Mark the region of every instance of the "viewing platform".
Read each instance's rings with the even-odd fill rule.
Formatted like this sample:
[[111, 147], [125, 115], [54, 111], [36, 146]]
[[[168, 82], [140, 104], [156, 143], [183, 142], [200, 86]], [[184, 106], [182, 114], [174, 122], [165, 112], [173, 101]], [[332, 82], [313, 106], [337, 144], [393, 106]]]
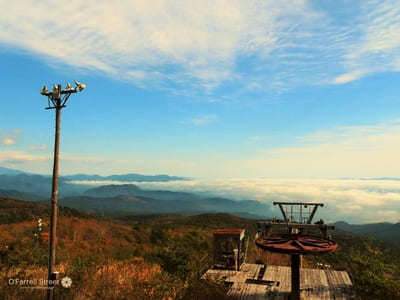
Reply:
[[[291, 268], [287, 266], [281, 266], [244, 263], [238, 271], [225, 269], [209, 269], [202, 277], [202, 279], [215, 279], [224, 280], [225, 284], [230, 287], [227, 295], [234, 299], [252, 300], [273, 299], [278, 299], [283, 300], [290, 299], [291, 287]], [[327, 269], [317, 269], [301, 268], [301, 272], [300, 293], [301, 299], [335, 299], [337, 300], [354, 299], [353, 285], [347, 272]]]

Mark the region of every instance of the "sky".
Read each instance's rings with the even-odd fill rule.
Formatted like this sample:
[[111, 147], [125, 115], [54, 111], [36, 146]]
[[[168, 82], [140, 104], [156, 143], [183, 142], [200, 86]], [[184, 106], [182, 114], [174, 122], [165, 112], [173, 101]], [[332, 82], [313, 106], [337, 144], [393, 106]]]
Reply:
[[212, 1], [67, 1], [0, 1], [0, 74], [1, 78], [0, 101], [0, 165], [41, 174], [51, 174], [54, 136], [54, 111], [45, 109], [48, 100], [39, 93], [43, 85], [64, 84], [78, 80], [88, 86], [80, 93], [72, 95], [61, 116], [61, 155], [60, 170], [61, 174], [84, 173], [106, 175], [120, 173], [169, 174], [201, 179], [250, 178], [335, 179], [339, 178], [400, 177], [400, 163], [398, 156], [400, 145], [400, 2], [395, 0], [367, 1], [330, 0], [322, 1], [252, 1], [248, 0]]

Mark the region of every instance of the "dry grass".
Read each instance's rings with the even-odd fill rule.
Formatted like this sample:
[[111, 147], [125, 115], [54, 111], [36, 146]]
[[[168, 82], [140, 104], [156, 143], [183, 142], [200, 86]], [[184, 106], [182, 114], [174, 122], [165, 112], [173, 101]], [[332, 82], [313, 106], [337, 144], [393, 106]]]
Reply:
[[[128, 261], [113, 261], [108, 264], [88, 269], [81, 277], [80, 281], [74, 280], [71, 288], [67, 289], [60, 286], [56, 287], [55, 294], [62, 299], [77, 299], [75, 300], [91, 299], [175, 299], [177, 294], [177, 288], [167, 284], [170, 279], [163, 274], [160, 266], [144, 262], [142, 258], [136, 258]], [[41, 280], [47, 278], [47, 268], [41, 268], [32, 268], [28, 269], [12, 268], [7, 271], [0, 272], [0, 299], [42, 299], [45, 295], [45, 290], [39, 289], [27, 289], [16, 286], [7, 285], [10, 278], [31, 279]], [[56, 267], [60, 274], [60, 279], [67, 275], [75, 279], [76, 276], [71, 275], [71, 266], [63, 264]], [[168, 288], [161, 288], [164, 283]]]
[[[188, 228], [184, 226], [164, 229], [165, 238], [156, 245], [149, 241], [153, 226], [144, 226], [137, 229], [130, 226], [103, 220], [88, 219], [60, 216], [57, 228], [57, 269], [60, 273], [60, 279], [67, 275], [73, 280], [72, 287], [68, 289], [58, 286], [54, 289], [58, 299], [153, 299], [167, 300], [178, 299], [222, 299], [225, 291], [223, 286], [198, 280], [205, 260], [203, 258], [207, 249], [207, 243], [203, 244], [213, 234], [208, 230]], [[8, 285], [8, 278], [33, 279], [39, 280], [47, 278], [48, 243], [38, 241], [34, 236], [38, 224], [34, 221], [0, 225], [0, 251], [6, 253], [4, 265], [0, 265], [0, 299], [45, 299], [46, 290], [28, 289]], [[161, 268], [162, 262], [150, 260], [146, 255], [165, 251], [170, 255], [165, 262], [169, 264], [180, 263], [179, 259], [175, 259], [173, 249], [165, 250], [172, 245], [187, 245], [179, 250], [191, 254], [184, 275], [175, 274]], [[47, 232], [48, 228], [46, 224], [48, 220], [44, 220], [43, 232]]]
[[105, 265], [96, 268], [92, 274], [88, 274], [84, 284], [80, 284], [76, 286], [75, 299], [83, 299], [99, 297], [106, 299], [161, 299], [168, 296], [173, 297], [174, 291], [168, 291], [163, 295], [159, 295], [157, 285], [163, 276], [161, 268], [157, 265], [145, 263], [142, 258], [135, 258], [128, 261], [115, 261]]

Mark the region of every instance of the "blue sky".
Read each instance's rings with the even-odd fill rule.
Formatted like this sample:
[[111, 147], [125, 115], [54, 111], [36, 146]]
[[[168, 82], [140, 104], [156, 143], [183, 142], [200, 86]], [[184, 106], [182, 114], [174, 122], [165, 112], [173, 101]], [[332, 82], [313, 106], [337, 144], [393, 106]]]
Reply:
[[255, 177], [318, 178], [400, 176], [398, 157], [400, 142], [400, 3], [395, 1], [189, 1], [120, 1], [116, 4], [96, 1], [70, 1], [66, 4], [56, 4], [52, 1], [21, 1], [7, 2], [0, 0], [4, 7], [0, 21], [0, 59], [2, 88], [0, 92], [0, 165], [40, 173], [51, 173], [54, 120], [54, 112], [44, 110], [46, 99], [38, 93], [43, 85], [64, 84], [78, 80], [87, 84], [87, 89], [71, 98], [68, 106], [62, 113], [61, 172], [106, 174], [134, 172], [147, 174], [164, 173], [201, 178], [251, 178]]

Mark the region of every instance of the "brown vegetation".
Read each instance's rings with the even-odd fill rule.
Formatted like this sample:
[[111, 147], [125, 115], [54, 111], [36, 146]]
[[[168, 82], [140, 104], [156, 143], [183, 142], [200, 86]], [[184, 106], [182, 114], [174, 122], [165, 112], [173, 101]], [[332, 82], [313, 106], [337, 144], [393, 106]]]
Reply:
[[[255, 225], [253, 221], [223, 214], [194, 216], [190, 217], [169, 215], [159, 216], [126, 216], [122, 219], [109, 220], [83, 215], [76, 216], [72, 211], [66, 216], [62, 212], [58, 222], [57, 267], [61, 278], [67, 275], [73, 279], [72, 288], [56, 287], [55, 293], [62, 299], [206, 299], [224, 299], [226, 288], [221, 282], [204, 281], [199, 279], [203, 272], [212, 264], [212, 232], [217, 228], [246, 228], [248, 240], [247, 262], [253, 263], [258, 261], [266, 264], [281, 265], [289, 265], [290, 256], [258, 251], [254, 244]], [[338, 231], [334, 237], [340, 244], [339, 250], [332, 254], [305, 257], [302, 265], [314, 267], [318, 261], [329, 264], [334, 268], [347, 270], [351, 276], [358, 294], [362, 297], [371, 296], [375, 299], [393, 299], [400, 298], [400, 264], [397, 248]], [[43, 299], [46, 291], [37, 289], [24, 289], [7, 284], [9, 278], [33, 279], [45, 279], [47, 275], [48, 243], [41, 243], [35, 235], [37, 230], [36, 215], [26, 221], [11, 222], [4, 212], [3, 217], [7, 224], [0, 224], [0, 299]], [[48, 232], [48, 216], [43, 216], [43, 232]]]

